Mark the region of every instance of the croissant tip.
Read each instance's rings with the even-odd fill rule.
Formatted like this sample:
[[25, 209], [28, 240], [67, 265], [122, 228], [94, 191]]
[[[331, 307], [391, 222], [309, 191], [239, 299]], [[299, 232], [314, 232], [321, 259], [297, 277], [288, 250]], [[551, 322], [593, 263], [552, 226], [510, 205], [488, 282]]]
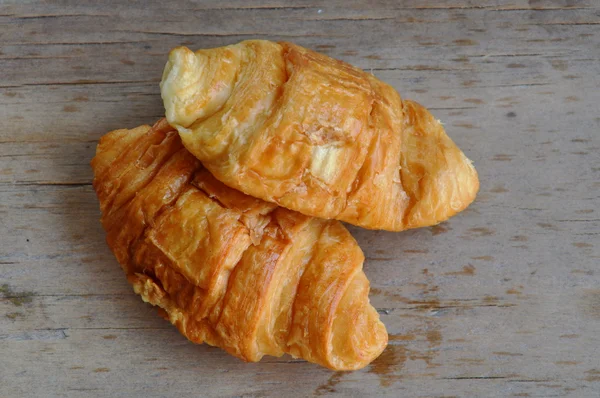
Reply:
[[192, 53], [194, 52], [187, 47], [185, 46], [178, 46], [173, 48], [172, 48], [169, 53], [169, 58], [173, 57], [171, 56], [175, 56]]

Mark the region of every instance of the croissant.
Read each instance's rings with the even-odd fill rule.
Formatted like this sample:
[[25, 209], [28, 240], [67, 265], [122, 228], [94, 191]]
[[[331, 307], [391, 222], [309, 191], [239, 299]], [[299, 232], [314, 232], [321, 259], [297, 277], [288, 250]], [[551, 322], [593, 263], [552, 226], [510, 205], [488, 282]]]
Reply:
[[287, 353], [335, 370], [350, 370], [364, 367], [381, 353], [387, 344], [387, 332], [376, 311], [368, 301], [369, 283], [362, 269], [364, 256], [354, 239], [339, 221], [313, 218], [246, 195], [228, 187], [214, 178], [182, 144], [178, 135], [163, 118], [154, 125], [113, 131], [101, 138], [92, 165], [95, 175], [93, 185], [99, 199], [103, 226], [107, 233], [107, 241], [133, 287], [143, 300], [159, 307], [161, 314], [173, 324], [191, 341], [221, 347], [229, 353], [246, 361], [258, 361], [265, 355], [280, 356]]
[[161, 92], [168, 122], [177, 129], [186, 148], [197, 157], [214, 176], [227, 185], [250, 195], [311, 216], [340, 220], [366, 228], [396, 231], [439, 223], [467, 207], [474, 199], [479, 187], [477, 174], [472, 164], [446, 134], [441, 124], [423, 106], [411, 101], [402, 100], [396, 91], [370, 74], [344, 63], [293, 44], [255, 40], [224, 47], [193, 52], [184, 47], [175, 48], [169, 55], [161, 83]]

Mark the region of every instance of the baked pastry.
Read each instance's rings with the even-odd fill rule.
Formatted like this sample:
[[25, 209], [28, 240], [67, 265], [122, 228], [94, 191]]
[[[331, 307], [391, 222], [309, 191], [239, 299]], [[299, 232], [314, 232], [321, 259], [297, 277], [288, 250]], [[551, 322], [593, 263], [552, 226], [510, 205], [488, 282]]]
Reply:
[[95, 176], [93, 186], [98, 196], [108, 243], [136, 292], [147, 302], [159, 307], [162, 315], [172, 323], [191, 341], [217, 346], [246, 361], [258, 361], [265, 355], [279, 356], [285, 353], [337, 370], [350, 370], [364, 367], [381, 353], [387, 344], [387, 332], [376, 311], [368, 301], [369, 283], [362, 269], [364, 257], [356, 242], [339, 221], [313, 218], [246, 195], [228, 187], [214, 178], [183, 146], [177, 132], [163, 119], [154, 125], [113, 131], [102, 137], [92, 164]]
[[368, 73], [344, 63], [293, 44], [255, 40], [224, 47], [193, 52], [183, 46], [172, 50], [163, 73], [161, 92], [168, 122], [179, 131], [183, 143], [218, 180], [247, 194], [311, 216], [345, 221], [365, 228], [397, 231], [436, 224], [464, 209], [473, 201], [479, 186], [477, 174], [472, 164], [446, 134], [441, 124], [423, 106], [411, 101], [403, 101], [394, 89]]

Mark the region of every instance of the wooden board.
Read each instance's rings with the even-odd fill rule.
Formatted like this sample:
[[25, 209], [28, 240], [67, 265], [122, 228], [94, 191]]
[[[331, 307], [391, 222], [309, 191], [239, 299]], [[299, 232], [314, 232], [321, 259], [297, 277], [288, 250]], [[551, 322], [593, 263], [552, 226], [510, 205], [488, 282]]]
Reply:
[[[314, 395], [436, 397], [596, 397], [600, 395], [600, 105], [600, 3], [594, 0], [312, 1], [251, 0], [88, 2], [0, 1], [0, 342], [0, 397], [309, 396]], [[396, 87], [402, 96], [426, 104], [445, 125], [449, 134], [474, 162], [480, 174], [481, 190], [477, 200], [467, 211], [441, 225], [398, 234], [350, 228], [367, 256], [365, 268], [372, 285], [371, 299], [390, 332], [390, 345], [381, 357], [361, 372], [335, 373], [289, 357], [265, 358], [260, 364], [245, 364], [218, 349], [189, 343], [133, 293], [104, 242], [89, 164], [98, 138], [108, 130], [153, 122], [163, 113], [158, 84], [169, 48], [182, 44], [195, 48], [219, 46], [250, 38], [290, 40], [359, 66]]]

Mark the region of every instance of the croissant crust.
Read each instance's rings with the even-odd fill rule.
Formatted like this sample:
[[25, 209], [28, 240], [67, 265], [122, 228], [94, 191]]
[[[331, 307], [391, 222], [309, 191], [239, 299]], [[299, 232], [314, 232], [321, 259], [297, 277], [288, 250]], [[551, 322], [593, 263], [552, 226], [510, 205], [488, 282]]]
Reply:
[[441, 124], [422, 106], [412, 101], [402, 100], [396, 90], [368, 73], [344, 63], [293, 44], [255, 40], [224, 47], [193, 52], [183, 46], [171, 50], [160, 87], [168, 122], [179, 131], [183, 143], [215, 177], [229, 186], [253, 196], [311, 216], [340, 220], [371, 229], [401, 230], [436, 224], [466, 208], [474, 199], [479, 187], [477, 174], [471, 163], [446, 134]]
[[99, 199], [108, 243], [137, 293], [147, 302], [159, 307], [161, 314], [179, 329], [190, 341], [217, 346], [246, 361], [258, 361], [265, 355], [279, 356], [285, 353], [337, 370], [349, 370], [364, 367], [381, 353], [387, 344], [386, 330], [368, 299], [369, 283], [362, 269], [363, 254], [351, 235], [338, 221], [313, 218], [246, 195], [228, 187], [214, 178], [182, 144], [178, 135], [163, 118], [154, 127], [144, 126], [129, 130], [117, 130], [102, 136], [92, 163], [95, 176], [93, 185]]

